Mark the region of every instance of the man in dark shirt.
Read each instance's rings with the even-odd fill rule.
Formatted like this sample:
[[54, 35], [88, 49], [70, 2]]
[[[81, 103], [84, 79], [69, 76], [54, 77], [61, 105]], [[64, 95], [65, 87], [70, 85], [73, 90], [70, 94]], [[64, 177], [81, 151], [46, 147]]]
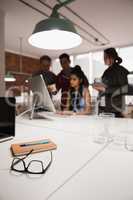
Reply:
[[[69, 88], [70, 76], [72, 69], [71, 64], [70, 57], [69, 55], [64, 53], [65, 54], [63, 54], [59, 56], [61, 67], [62, 65], [62, 70], [57, 76], [57, 78], [56, 87], [58, 91], [61, 89], [61, 108], [63, 111], [66, 107], [68, 95]], [[87, 87], [89, 86], [89, 83], [86, 77], [86, 75], [84, 79], [83, 83], [84, 81], [84, 86]]]
[[48, 86], [56, 83], [56, 75], [51, 71], [50, 70], [51, 65], [52, 61], [50, 57], [46, 55], [45, 55], [41, 57], [40, 60], [41, 67], [42, 71], [41, 72], [45, 81], [46, 85]]
[[55, 74], [51, 71], [50, 70], [51, 65], [52, 61], [50, 57], [46, 55], [45, 55], [41, 57], [40, 60], [41, 70], [34, 75], [37, 75], [42, 74], [47, 87], [50, 93], [54, 92], [52, 90], [54, 84], [56, 84], [56, 80], [57, 78]]

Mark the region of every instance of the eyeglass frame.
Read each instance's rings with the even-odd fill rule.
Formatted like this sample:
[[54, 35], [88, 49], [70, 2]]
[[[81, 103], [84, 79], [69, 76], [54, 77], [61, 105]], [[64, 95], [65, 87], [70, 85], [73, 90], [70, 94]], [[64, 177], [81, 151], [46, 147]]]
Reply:
[[[44, 168], [43, 162], [39, 160], [32, 160], [28, 163], [27, 167], [25, 162], [24, 160], [33, 152], [33, 148], [29, 153], [22, 158], [15, 157], [12, 162], [10, 169], [10, 170], [21, 173], [32, 174], [45, 174], [47, 170], [48, 170], [52, 163], [53, 159], [52, 151], [50, 151], [50, 160], [47, 166]], [[28, 169], [32, 162], [40, 162], [42, 167], [42, 172], [33, 172], [28, 170]], [[13, 167], [19, 163], [20, 162], [22, 162], [24, 167], [24, 170], [18, 170]], [[15, 159], [16, 161], [14, 164]]]

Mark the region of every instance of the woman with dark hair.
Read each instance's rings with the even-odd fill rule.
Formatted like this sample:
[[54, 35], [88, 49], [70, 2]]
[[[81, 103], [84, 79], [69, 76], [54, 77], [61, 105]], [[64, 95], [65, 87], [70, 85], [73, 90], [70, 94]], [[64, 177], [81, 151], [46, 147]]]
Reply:
[[[74, 69], [71, 66], [71, 60], [69, 55], [65, 53], [64, 53], [60, 55], [59, 58], [62, 69], [61, 71], [57, 76], [56, 87], [58, 91], [61, 90], [61, 110], [66, 110], [67, 103], [66, 99], [67, 101], [67, 96], [69, 88], [70, 79], [71, 71]], [[86, 76], [84, 75], [83, 85], [86, 87], [90, 86], [89, 85], [89, 83]]]
[[109, 66], [108, 67], [107, 71], [106, 69], [102, 76], [102, 82], [104, 83], [105, 87], [102, 85], [101, 87], [100, 85], [95, 87], [94, 85], [94, 88], [100, 92], [100, 95], [105, 97], [105, 106], [99, 106], [99, 112], [110, 112], [115, 114], [115, 117], [122, 117], [122, 112], [124, 107], [124, 103], [123, 86], [127, 85], [128, 84], [127, 75], [129, 74], [128, 70], [121, 66], [122, 60], [119, 56], [115, 48], [109, 48], [105, 50], [104, 51], [104, 59], [105, 65]]
[[88, 88], [84, 86], [83, 82], [85, 75], [81, 69], [80, 66], [75, 66], [72, 70], [70, 76], [70, 88], [68, 94], [67, 102], [67, 106], [66, 109], [60, 114], [71, 115], [85, 115], [90, 113], [91, 111], [91, 99], [90, 94]]

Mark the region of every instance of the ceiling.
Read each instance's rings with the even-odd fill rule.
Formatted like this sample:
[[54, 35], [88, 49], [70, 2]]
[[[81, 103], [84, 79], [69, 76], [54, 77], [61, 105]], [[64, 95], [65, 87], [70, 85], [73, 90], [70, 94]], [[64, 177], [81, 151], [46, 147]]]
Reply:
[[[65, 51], [66, 52], [72, 54], [78, 54], [105, 48], [111, 46], [123, 46], [133, 44], [133, 28], [132, 24], [133, 18], [133, 0], [76, 0], [67, 6], [69, 8], [61, 8], [59, 12], [68, 18], [76, 24], [77, 31], [84, 38], [83, 42], [79, 47], [69, 50]], [[47, 18], [51, 13], [50, 7], [52, 7], [58, 2], [55, 0], [41, 0], [42, 4], [37, 0], [0, 0], [0, 8], [5, 11], [5, 48], [10, 51], [19, 52], [19, 38], [22, 37], [23, 39], [23, 54], [35, 57], [39, 57], [44, 54], [48, 54], [53, 57], [56, 57], [64, 51], [58, 51], [44, 50], [33, 47], [28, 44], [28, 38], [32, 32], [36, 23], [43, 19]], [[32, 7], [30, 7], [24, 4], [25, 2]], [[95, 41], [97, 37], [98, 41]], [[42, 3], [47, 4], [43, 5]]]

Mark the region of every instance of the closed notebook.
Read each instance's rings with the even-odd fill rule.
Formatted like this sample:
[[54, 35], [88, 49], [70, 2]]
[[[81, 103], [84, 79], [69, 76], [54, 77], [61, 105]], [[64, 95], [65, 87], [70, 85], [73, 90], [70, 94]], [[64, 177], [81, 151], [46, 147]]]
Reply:
[[20, 143], [16, 144], [12, 144], [11, 147], [12, 154], [15, 156], [24, 155], [28, 153], [32, 150], [34, 151], [31, 153], [35, 153], [45, 151], [53, 150], [57, 148], [57, 145], [54, 143], [49, 139], [41, 139], [43, 140], [38, 140], [27, 142]]

